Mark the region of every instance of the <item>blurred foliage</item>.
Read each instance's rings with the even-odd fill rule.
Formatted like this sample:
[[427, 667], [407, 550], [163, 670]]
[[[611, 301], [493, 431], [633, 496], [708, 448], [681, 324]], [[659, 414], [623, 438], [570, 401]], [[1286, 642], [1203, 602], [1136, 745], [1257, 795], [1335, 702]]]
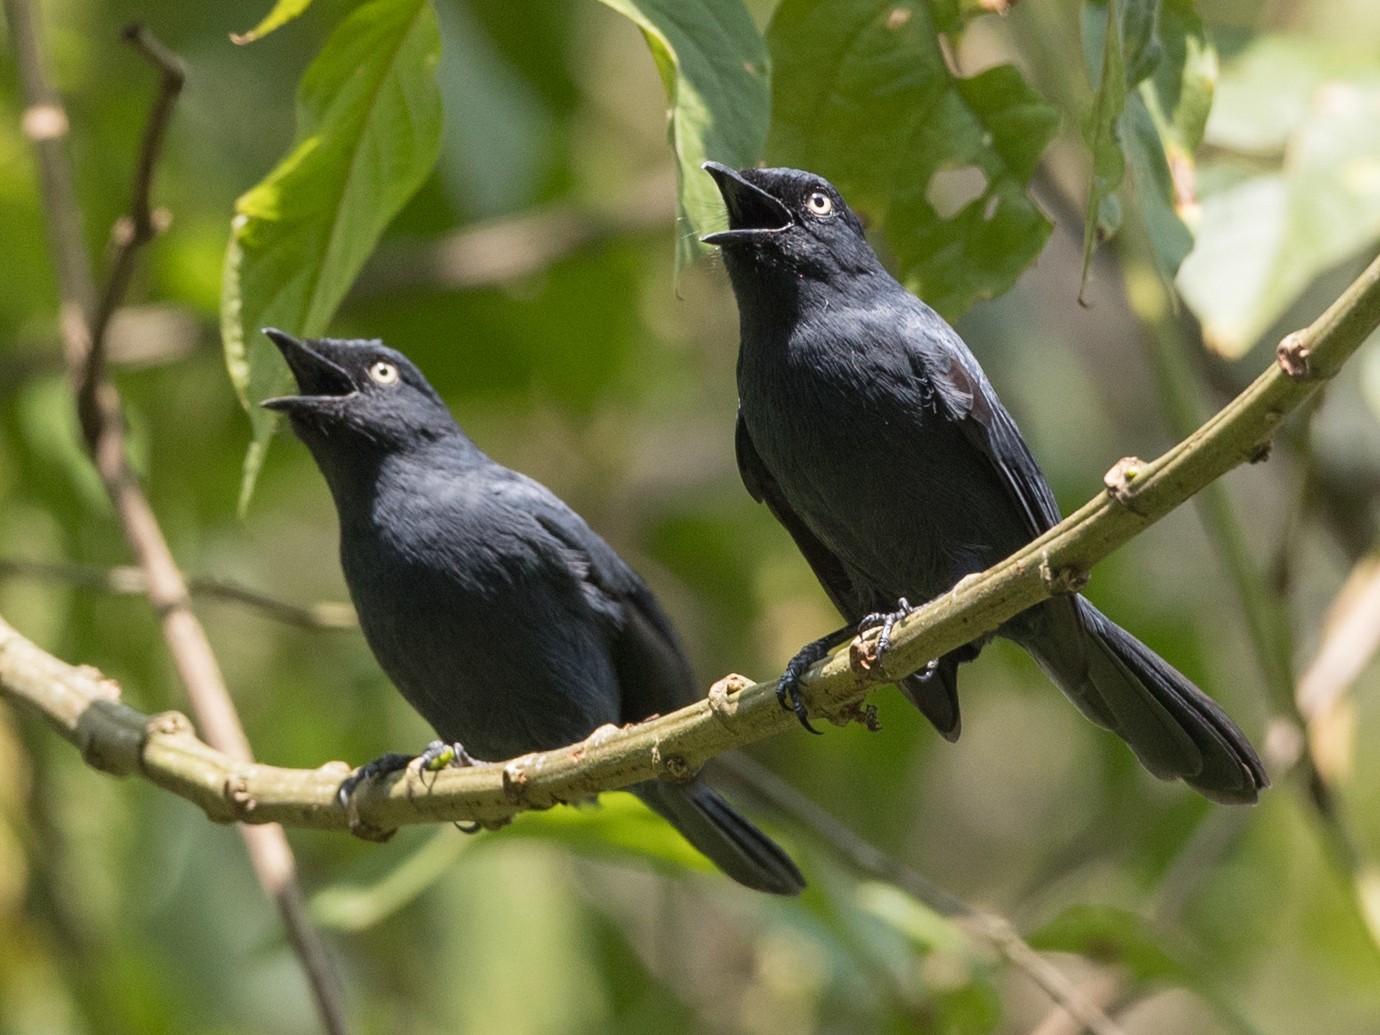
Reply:
[[[296, 601], [343, 598], [330, 500], [306, 452], [289, 440], [272, 450], [245, 518], [235, 511], [250, 423], [226, 374], [218, 336], [227, 244], [242, 309], [226, 316], [252, 356], [259, 322], [385, 339], [414, 357], [484, 449], [556, 489], [646, 575], [681, 625], [705, 683], [730, 670], [763, 677], [837, 619], [787, 537], [741, 488], [732, 457], [737, 311], [715, 261], [685, 265], [696, 234], [721, 220], [698, 160], [798, 162], [839, 180], [900, 276], [954, 317], [1019, 420], [1065, 508], [1086, 500], [1116, 457], [1153, 454], [1169, 441], [1145, 343], [1182, 340], [1204, 399], [1220, 403], [1267, 363], [1270, 337], [1316, 315], [1380, 239], [1376, 7], [1369, 0], [1024, 2], [1002, 18], [958, 0], [787, 0], [513, 4], [508, 0], [282, 0], [271, 12], [292, 18], [248, 47], [229, 40], [269, 9], [150, 0], [56, 0], [41, 7], [54, 76], [68, 104], [84, 228], [96, 262], [126, 199], [154, 75], [117, 41], [121, 24], [137, 15], [189, 63], [155, 198], [173, 222], [146, 253], [110, 344], [139, 468], [181, 563]], [[306, 831], [291, 835], [361, 1032], [1010, 1032], [1031, 1030], [1051, 1012], [1049, 998], [983, 941], [892, 886], [852, 872], [804, 825], [727, 786], [801, 860], [812, 886], [798, 902], [755, 897], [708, 870], [626, 794], [467, 839], [450, 829], [404, 831], [384, 847]], [[1283, 775], [1256, 810], [1226, 811], [1146, 776], [1118, 741], [1083, 722], [1020, 651], [997, 643], [964, 673], [964, 739], [947, 746], [889, 689], [875, 695], [885, 729], [785, 735], [753, 753], [868, 840], [959, 896], [1003, 913], [1091, 995], [1104, 988], [1129, 1031], [1365, 1033], [1380, 1029], [1380, 956], [1354, 881], [1300, 782]], [[301, 975], [234, 836], [152, 786], [100, 776], [31, 717], [0, 710], [0, 1034], [317, 1031]], [[79, 446], [58, 356], [55, 287], [9, 47], [0, 86], [0, 536], [6, 556], [124, 564], [124, 542]], [[1293, 422], [1270, 460], [1229, 478], [1237, 519], [1294, 623], [1297, 673], [1316, 649], [1325, 608], [1374, 543], [1380, 482], [1380, 345], [1373, 342], [1310, 418]], [[421, 745], [430, 733], [385, 682], [358, 634], [291, 629], [231, 603], [199, 605], [260, 758], [305, 767]], [[1286, 755], [1298, 732], [1260, 690], [1260, 668], [1215, 544], [1186, 509], [1099, 567], [1090, 595], [1224, 703], [1258, 742]], [[48, 581], [0, 580], [0, 614], [55, 653], [111, 672], [140, 709], [184, 706], [148, 606]], [[1351, 688], [1336, 811], [1362, 870], [1380, 851], [1380, 669], [1371, 661]], [[1171, 271], [1187, 227], [1198, 239], [1175, 279], [1186, 305], [1151, 336], [1124, 302], [1122, 246], [1148, 249]], [[1098, 96], [1084, 40], [1115, 38], [1120, 52], [1091, 51], [1093, 71], [1120, 65], [1123, 101]], [[1078, 306], [1088, 198], [1113, 240], [1096, 253]], [[249, 358], [254, 398], [281, 373]], [[1095, 160], [1079, 132], [1096, 110]]]

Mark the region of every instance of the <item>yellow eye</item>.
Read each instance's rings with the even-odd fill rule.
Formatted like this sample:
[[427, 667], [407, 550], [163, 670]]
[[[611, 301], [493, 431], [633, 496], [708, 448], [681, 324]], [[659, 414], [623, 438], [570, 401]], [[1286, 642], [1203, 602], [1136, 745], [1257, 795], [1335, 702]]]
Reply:
[[396, 365], [385, 360], [378, 360], [368, 370], [369, 377], [376, 383], [383, 386], [390, 385], [398, 381], [399, 377], [399, 371]]
[[806, 206], [811, 213], [817, 216], [830, 216], [834, 210], [832, 199], [827, 195], [821, 192], [812, 192], [806, 200]]

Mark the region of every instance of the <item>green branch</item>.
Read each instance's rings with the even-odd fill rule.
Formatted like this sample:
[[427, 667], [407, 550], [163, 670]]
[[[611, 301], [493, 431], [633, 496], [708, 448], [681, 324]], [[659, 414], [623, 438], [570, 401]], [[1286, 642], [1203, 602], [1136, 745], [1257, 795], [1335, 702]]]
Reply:
[[[714, 685], [707, 698], [672, 714], [621, 729], [604, 728], [578, 744], [498, 764], [432, 774], [407, 773], [361, 788], [350, 818], [335, 803], [336, 788], [349, 770], [343, 762], [311, 770], [292, 770], [234, 760], [202, 743], [181, 714], [146, 716], [120, 703], [116, 684], [88, 668], [76, 668], [52, 657], [0, 622], [0, 694], [37, 710], [96, 767], [120, 774], [139, 774], [198, 805], [214, 820], [350, 829], [369, 837], [408, 824], [465, 819], [497, 826], [524, 809], [549, 807], [652, 778], [682, 779], [722, 752], [793, 728], [796, 719], [777, 705], [773, 681], [755, 684], [733, 675]], [[875, 636], [843, 647], [807, 674], [803, 691], [812, 711], [841, 723], [857, 716], [866, 692], [976, 638], [1052, 594], [1077, 589], [1095, 563], [1236, 465], [1262, 459], [1282, 419], [1331, 378], [1380, 321], [1380, 263], [1379, 258], [1316, 322], [1280, 342], [1279, 359], [1234, 401], [1152, 463], [1124, 459], [1106, 476], [1107, 489], [1035, 542], [987, 571], [971, 577], [897, 624], [885, 672], [873, 668]]]

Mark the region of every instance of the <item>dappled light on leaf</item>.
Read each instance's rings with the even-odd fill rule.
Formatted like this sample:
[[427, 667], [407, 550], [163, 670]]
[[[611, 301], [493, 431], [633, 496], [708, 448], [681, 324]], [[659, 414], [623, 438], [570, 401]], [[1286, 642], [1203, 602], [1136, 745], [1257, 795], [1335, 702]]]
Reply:
[[[925, 2], [786, 0], [775, 11], [768, 33], [774, 68], [772, 133], [768, 153], [771, 164], [807, 168], [832, 180], [856, 209], [875, 219], [898, 263], [897, 277], [946, 317], [954, 319], [978, 299], [1002, 294], [1035, 258], [1049, 233], [1050, 224], [1025, 191], [1027, 184], [1058, 123], [1058, 116], [1010, 65], [999, 65], [967, 78], [953, 74], [937, 33], [961, 29], [952, 12], [941, 17]], [[951, 170], [962, 169], [965, 189], [981, 186], [976, 197], [949, 193]]]

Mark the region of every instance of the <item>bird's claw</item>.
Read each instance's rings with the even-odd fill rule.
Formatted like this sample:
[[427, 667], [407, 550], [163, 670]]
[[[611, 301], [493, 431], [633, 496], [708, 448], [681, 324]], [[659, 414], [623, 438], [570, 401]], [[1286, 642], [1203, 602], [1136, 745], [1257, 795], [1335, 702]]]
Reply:
[[436, 739], [429, 744], [418, 757], [420, 769], [426, 772], [436, 773], [448, 767], [461, 768], [475, 766], [483, 763], [469, 754], [462, 744], [458, 742], [447, 743]]
[[776, 691], [777, 700], [782, 708], [792, 711], [805, 729], [813, 734], [820, 735], [822, 731], [818, 730], [810, 723], [807, 710], [800, 692], [800, 679], [811, 666], [825, 655], [826, 651], [817, 649], [817, 640], [796, 654], [787, 665], [777, 684]]
[[344, 808], [349, 809], [351, 799], [359, 786], [373, 778], [402, 770], [411, 762], [414, 756], [398, 753], [389, 753], [373, 760], [360, 767], [340, 784], [336, 796], [338, 803]]
[[[863, 617], [858, 623], [857, 632], [860, 637], [872, 629], [881, 626], [876, 643], [874, 664], [880, 667], [884, 657], [891, 647], [891, 634], [896, 622], [906, 617], [916, 609], [909, 604], [906, 598], [900, 597], [896, 610], [888, 612], [873, 612]], [[927, 675], [932, 672], [935, 662], [931, 662], [927, 669]]]
[[447, 743], [437, 740], [427, 745], [421, 754], [416, 756], [398, 753], [385, 754], [362, 766], [342, 782], [336, 794], [338, 803], [347, 810], [350, 806], [350, 800], [361, 785], [372, 779], [405, 769], [416, 759], [422, 772], [438, 773], [448, 767], [467, 767], [483, 763], [470, 755], [460, 743]]
[[800, 692], [800, 681], [809, 668], [828, 655], [831, 650], [852, 637], [853, 631], [849, 626], [806, 644], [788, 663], [777, 684], [776, 691], [777, 699], [782, 708], [793, 712], [807, 731], [819, 735], [823, 733], [809, 722], [807, 710]]

